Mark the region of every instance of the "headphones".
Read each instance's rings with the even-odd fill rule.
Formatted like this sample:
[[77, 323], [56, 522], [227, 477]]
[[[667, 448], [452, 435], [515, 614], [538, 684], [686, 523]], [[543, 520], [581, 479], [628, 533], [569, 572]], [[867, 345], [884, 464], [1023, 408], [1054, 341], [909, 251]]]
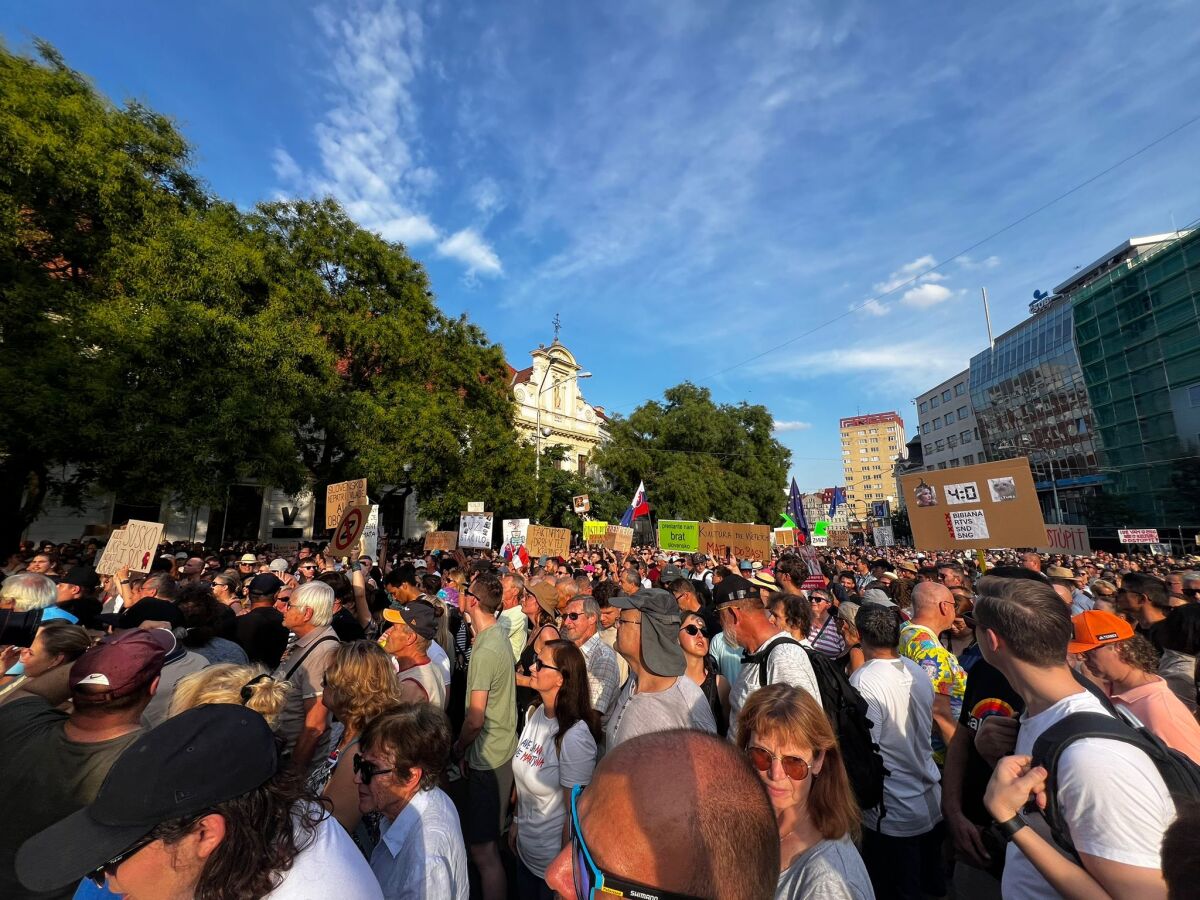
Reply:
[[261, 674], [245, 684], [240, 690], [241, 705], [245, 705], [251, 698], [253, 692], [252, 689], [254, 685], [263, 681], [273, 681], [272, 675], [267, 674]]

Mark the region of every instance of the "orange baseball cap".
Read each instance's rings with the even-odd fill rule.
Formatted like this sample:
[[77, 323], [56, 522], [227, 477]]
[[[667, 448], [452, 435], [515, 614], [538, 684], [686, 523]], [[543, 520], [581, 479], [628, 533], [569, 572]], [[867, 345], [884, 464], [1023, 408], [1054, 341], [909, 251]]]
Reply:
[[1126, 620], [1110, 612], [1098, 610], [1090, 610], [1075, 615], [1072, 619], [1074, 631], [1073, 639], [1068, 644], [1068, 653], [1082, 653], [1093, 649], [1103, 644], [1114, 643], [1129, 639], [1134, 636], [1134, 629]]

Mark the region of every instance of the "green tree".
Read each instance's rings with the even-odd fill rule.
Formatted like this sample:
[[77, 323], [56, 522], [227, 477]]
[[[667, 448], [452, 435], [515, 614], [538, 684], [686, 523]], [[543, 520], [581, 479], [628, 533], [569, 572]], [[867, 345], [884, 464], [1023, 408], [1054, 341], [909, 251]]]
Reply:
[[708, 389], [685, 382], [664, 392], [664, 402], [650, 401], [637, 408], [628, 418], [615, 417], [610, 425], [611, 440], [597, 451], [593, 459], [615, 495], [612, 505], [618, 518], [641, 479], [645, 481], [647, 493], [656, 518], [707, 519], [775, 524], [785, 503], [784, 493], [791, 452], [772, 437], [773, 420], [766, 407], [744, 403], [716, 405]]

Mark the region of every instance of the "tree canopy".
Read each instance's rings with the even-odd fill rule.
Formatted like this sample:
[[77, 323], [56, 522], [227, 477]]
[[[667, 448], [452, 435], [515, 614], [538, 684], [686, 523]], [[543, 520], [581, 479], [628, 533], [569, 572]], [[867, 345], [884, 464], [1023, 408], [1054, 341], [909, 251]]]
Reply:
[[619, 516], [643, 479], [656, 518], [676, 518], [701, 521], [711, 518], [737, 522], [775, 523], [784, 504], [784, 493], [791, 452], [772, 436], [774, 422], [766, 407], [746, 403], [715, 405], [708, 389], [686, 382], [664, 391], [664, 402], [650, 401], [638, 407], [628, 418], [614, 417], [609, 428], [611, 440], [597, 451], [593, 460], [608, 482], [613, 496], [600, 499], [602, 511]]

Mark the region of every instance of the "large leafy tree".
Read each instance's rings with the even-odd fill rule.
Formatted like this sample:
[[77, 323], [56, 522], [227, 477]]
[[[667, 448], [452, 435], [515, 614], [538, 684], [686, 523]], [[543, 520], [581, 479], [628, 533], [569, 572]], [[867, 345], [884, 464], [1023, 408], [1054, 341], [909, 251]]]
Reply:
[[773, 420], [765, 406], [746, 404], [714, 404], [709, 390], [687, 382], [664, 391], [664, 400], [646, 402], [627, 418], [617, 417], [610, 424], [611, 440], [596, 452], [594, 461], [611, 485], [612, 496], [600, 500], [605, 512], [619, 516], [640, 480], [644, 481], [656, 517], [704, 520], [710, 518], [739, 522], [776, 523], [784, 501], [783, 496], [791, 453], [772, 436]]

